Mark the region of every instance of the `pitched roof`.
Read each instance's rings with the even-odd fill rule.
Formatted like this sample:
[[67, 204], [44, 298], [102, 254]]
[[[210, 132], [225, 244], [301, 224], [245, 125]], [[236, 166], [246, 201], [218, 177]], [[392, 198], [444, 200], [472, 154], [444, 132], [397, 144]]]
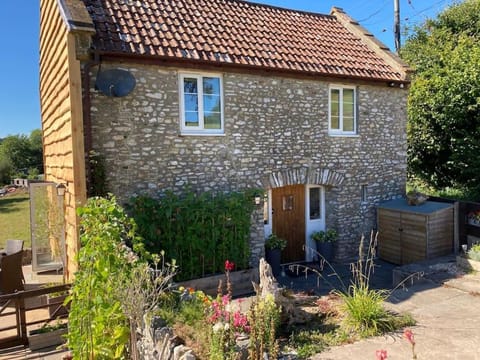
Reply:
[[390, 81], [407, 81], [408, 77], [405, 65], [382, 44], [373, 40], [371, 35], [339, 9], [334, 8], [331, 15], [318, 14], [291, 10], [238, 0], [83, 0], [97, 30], [92, 42], [98, 51], [109, 53], [136, 56], [157, 57], [168, 60], [186, 60], [193, 62], [252, 67], [262, 69], [306, 73], [328, 76]]

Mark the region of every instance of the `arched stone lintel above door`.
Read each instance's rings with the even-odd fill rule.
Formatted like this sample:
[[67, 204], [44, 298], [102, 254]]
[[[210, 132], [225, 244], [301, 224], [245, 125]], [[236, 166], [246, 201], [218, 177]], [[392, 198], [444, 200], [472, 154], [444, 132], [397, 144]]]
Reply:
[[302, 168], [298, 168], [286, 169], [272, 172], [264, 182], [264, 188], [270, 189], [282, 187], [290, 185], [299, 185], [304, 184], [328, 186], [340, 186], [343, 182], [345, 178], [344, 174], [325, 168], [300, 167]]

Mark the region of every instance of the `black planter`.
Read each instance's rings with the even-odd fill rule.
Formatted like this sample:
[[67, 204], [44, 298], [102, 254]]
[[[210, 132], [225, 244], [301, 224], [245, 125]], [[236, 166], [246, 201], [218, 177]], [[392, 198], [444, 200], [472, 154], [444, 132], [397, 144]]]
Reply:
[[[334, 252], [334, 246], [333, 242], [317, 242], [317, 250], [319, 254], [321, 254], [326, 261], [330, 262], [333, 260]], [[320, 257], [321, 261], [322, 257]]]
[[273, 275], [276, 277], [280, 274], [281, 270], [281, 265], [280, 267], [281, 259], [281, 250], [279, 249], [265, 249], [265, 258], [266, 260], [269, 264], [271, 266]]

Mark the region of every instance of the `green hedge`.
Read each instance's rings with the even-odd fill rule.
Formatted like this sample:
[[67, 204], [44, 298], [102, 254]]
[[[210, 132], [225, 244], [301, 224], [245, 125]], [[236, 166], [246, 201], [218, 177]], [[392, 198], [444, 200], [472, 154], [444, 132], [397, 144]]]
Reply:
[[210, 192], [196, 194], [189, 189], [182, 195], [177, 195], [169, 191], [159, 199], [142, 196], [133, 198], [129, 205], [129, 210], [138, 226], [138, 232], [144, 239], [143, 247], [146, 253], [157, 253], [164, 249], [166, 258], [176, 259], [180, 270], [177, 280], [193, 279], [224, 271], [224, 263], [226, 259], [235, 262], [237, 270], [248, 268], [250, 252], [249, 247], [249, 242], [251, 222], [251, 215], [254, 209], [253, 196], [259, 191], [253, 190], [223, 194], [217, 194]]

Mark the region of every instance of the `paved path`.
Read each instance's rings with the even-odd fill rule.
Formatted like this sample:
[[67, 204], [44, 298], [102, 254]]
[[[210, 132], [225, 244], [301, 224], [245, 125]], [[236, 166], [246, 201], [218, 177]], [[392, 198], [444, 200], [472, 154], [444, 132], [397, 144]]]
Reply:
[[[396, 290], [391, 297], [387, 306], [394, 311], [411, 313], [417, 321], [417, 325], [411, 328], [415, 336], [418, 359], [445, 359], [480, 360], [480, 273], [465, 275], [459, 278], [453, 278], [439, 283], [427, 278], [405, 290]], [[350, 344], [332, 348], [328, 351], [314, 356], [314, 360], [327, 359], [335, 360], [346, 359], [376, 359], [375, 353], [377, 349], [386, 349], [388, 354], [388, 360], [401, 359], [412, 359], [410, 344], [402, 337], [402, 332], [392, 335], [376, 337]]]

